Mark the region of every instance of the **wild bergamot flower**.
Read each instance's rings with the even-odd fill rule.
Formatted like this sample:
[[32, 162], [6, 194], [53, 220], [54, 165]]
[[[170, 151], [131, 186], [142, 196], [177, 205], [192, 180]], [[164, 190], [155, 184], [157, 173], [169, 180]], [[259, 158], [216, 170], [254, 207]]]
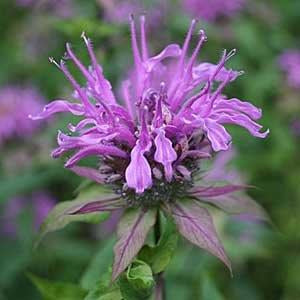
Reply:
[[[81, 176], [86, 177], [100, 184], [109, 184], [114, 191], [107, 199], [95, 200], [74, 207], [66, 213], [75, 214], [83, 214], [98, 211], [108, 211], [122, 207], [126, 211], [121, 219], [118, 231], [119, 240], [115, 247], [115, 260], [113, 270], [114, 279], [127, 267], [141, 248], [149, 231], [156, 221], [156, 207], [172, 216], [180, 233], [193, 243], [217, 256], [230, 268], [230, 263], [218, 238], [210, 215], [205, 207], [199, 205], [200, 201], [224, 208], [228, 202], [230, 207], [239, 206], [238, 214], [246, 208], [259, 215], [260, 211], [249, 199], [240, 206], [236, 197], [229, 198], [227, 195], [242, 189], [240, 185], [210, 186], [202, 184], [196, 177], [203, 160], [211, 157], [214, 153], [227, 150], [231, 143], [231, 137], [223, 125], [233, 124], [246, 128], [254, 137], [265, 138], [269, 131], [261, 132], [262, 126], [256, 122], [262, 115], [261, 110], [253, 105], [235, 98], [228, 99], [223, 93], [224, 88], [243, 73], [225, 68], [226, 63], [237, 51], [224, 51], [217, 65], [209, 63], [197, 63], [198, 54], [206, 39], [205, 31], [199, 30], [198, 42], [190, 57], [188, 51], [192, 36], [196, 26], [196, 21], [192, 21], [182, 48], [176, 44], [169, 45], [154, 57], [149, 55], [145, 30], [145, 16], [140, 21], [140, 47], [137, 37], [134, 19], [130, 21], [134, 67], [129, 77], [122, 84], [122, 99], [117, 99], [108, 80], [104, 77], [103, 70], [96, 60], [91, 41], [83, 34], [82, 36], [91, 60], [91, 66], [87, 68], [79, 60], [68, 43], [66, 46], [67, 58], [73, 62], [86, 79], [86, 85], [81, 87], [71, 74], [64, 60], [58, 63], [51, 59], [71, 83], [75, 91], [76, 103], [58, 99], [47, 105], [42, 112], [31, 118], [36, 119], [46, 118], [57, 112], [69, 112], [83, 118], [78, 124], [68, 126], [72, 135], [58, 132], [58, 148], [53, 151], [52, 156], [57, 157], [72, 150], [73, 154], [66, 162], [65, 166]], [[90, 155], [99, 157], [100, 167], [92, 168], [78, 165], [79, 162]], [[222, 195], [225, 200], [221, 204]]]

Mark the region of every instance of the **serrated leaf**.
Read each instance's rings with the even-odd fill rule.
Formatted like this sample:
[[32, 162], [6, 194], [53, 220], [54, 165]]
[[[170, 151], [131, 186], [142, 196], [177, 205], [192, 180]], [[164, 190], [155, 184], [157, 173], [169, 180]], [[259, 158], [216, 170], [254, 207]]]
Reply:
[[114, 255], [115, 253], [112, 276], [112, 280], [115, 280], [126, 268], [129, 265], [143, 245], [149, 231], [154, 224], [156, 220], [156, 210], [150, 209], [147, 210], [143, 209], [128, 209], [124, 214], [121, 219], [119, 223], [117, 233], [118, 237], [118, 241], [114, 248]]
[[175, 250], [177, 246], [178, 239], [178, 235], [174, 223], [170, 220], [168, 220], [165, 230], [157, 246], [152, 247], [146, 244], [142, 249], [139, 254], [139, 258], [145, 261], [150, 265], [152, 270], [155, 275], [165, 270], [170, 262]]
[[110, 193], [102, 187], [92, 187], [87, 190], [83, 191], [79, 194], [77, 198], [71, 201], [62, 202], [56, 205], [49, 214], [46, 218], [41, 226], [38, 236], [36, 240], [35, 247], [47, 233], [55, 231], [63, 228], [67, 225], [73, 222], [79, 222], [97, 223], [104, 220], [108, 218], [109, 214], [108, 212], [95, 212], [79, 214], [75, 214], [76, 211], [85, 206], [92, 203], [102, 201], [116, 197], [116, 196]]
[[124, 300], [140, 300], [147, 299], [152, 293], [153, 288], [155, 283], [153, 276], [152, 271], [149, 265], [142, 261], [136, 259], [131, 265], [126, 273], [122, 275], [119, 281], [120, 289]]
[[45, 300], [83, 300], [86, 295], [88, 293], [77, 285], [72, 283], [56, 282], [52, 282], [48, 280], [40, 278], [32, 274], [28, 274], [28, 276], [33, 283], [37, 288]]
[[182, 236], [183, 236], [192, 243], [205, 250], [217, 257], [231, 270], [231, 264], [219, 239], [216, 232], [213, 222], [212, 218], [206, 208], [202, 207], [193, 200], [189, 199], [174, 203], [170, 207], [173, 217], [178, 229]]

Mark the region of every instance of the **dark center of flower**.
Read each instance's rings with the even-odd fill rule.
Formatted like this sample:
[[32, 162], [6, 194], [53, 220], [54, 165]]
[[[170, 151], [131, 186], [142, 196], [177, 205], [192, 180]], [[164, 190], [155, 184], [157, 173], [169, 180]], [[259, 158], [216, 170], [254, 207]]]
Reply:
[[130, 189], [121, 192], [121, 196], [126, 202], [128, 207], [157, 207], [162, 204], [167, 203], [171, 203], [178, 199], [182, 198], [187, 194], [186, 192], [192, 185], [192, 181], [173, 181], [169, 183], [160, 181], [158, 180], [154, 180], [152, 188], [147, 190], [142, 194], [136, 194], [134, 190]]

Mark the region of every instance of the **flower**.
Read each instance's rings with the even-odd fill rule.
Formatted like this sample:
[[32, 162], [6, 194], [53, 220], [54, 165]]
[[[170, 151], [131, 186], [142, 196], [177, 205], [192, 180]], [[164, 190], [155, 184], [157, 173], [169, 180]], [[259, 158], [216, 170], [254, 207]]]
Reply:
[[54, 198], [47, 193], [43, 191], [38, 191], [30, 197], [15, 197], [9, 200], [4, 208], [2, 225], [2, 230], [4, 234], [8, 236], [13, 237], [17, 235], [17, 225], [18, 217], [22, 211], [26, 210], [30, 207], [33, 213], [33, 223], [37, 230], [42, 223], [44, 219], [54, 206], [56, 201], [55, 202]]
[[282, 70], [286, 73], [287, 77], [287, 81], [290, 87], [298, 89], [300, 88], [300, 51], [295, 49], [289, 49], [291, 50], [287, 50], [283, 53], [281, 55], [279, 58], [279, 65]]
[[25, 87], [11, 85], [0, 88], [0, 146], [6, 140], [14, 137], [25, 138], [31, 135], [37, 127], [38, 127], [39, 123], [35, 123], [31, 121], [28, 117], [28, 113], [36, 113], [41, 110], [41, 109], [44, 104], [44, 99], [35, 88], [29, 86]]
[[[251, 200], [239, 203], [239, 198], [231, 195], [246, 187], [242, 185], [208, 186], [203, 182], [198, 185], [196, 175], [203, 160], [213, 156], [216, 152], [229, 150], [232, 136], [225, 129], [224, 124], [233, 124], [244, 127], [255, 137], [265, 138], [269, 131], [261, 132], [262, 126], [254, 122], [261, 117], [261, 110], [249, 103], [236, 98], [228, 99], [223, 93], [224, 87], [243, 73], [226, 69], [224, 65], [235, 54], [235, 50], [228, 52], [224, 51], [218, 64], [196, 63], [199, 52], [206, 39], [204, 31], [199, 32], [197, 45], [189, 58], [187, 54], [196, 21], [192, 22], [182, 48], [176, 44], [169, 45], [155, 56], [149, 56], [145, 31], [145, 17], [141, 16], [141, 50], [139, 49], [134, 18], [130, 19], [134, 69], [122, 85], [123, 103], [116, 99], [110, 83], [104, 76], [101, 66], [97, 63], [91, 41], [83, 34], [82, 36], [91, 60], [91, 65], [88, 69], [79, 60], [72, 50], [70, 44], [66, 45], [67, 57], [78, 67], [88, 83], [82, 87], [69, 72], [65, 61], [56, 62], [50, 59], [65, 75], [75, 90], [75, 98], [81, 102], [71, 102], [59, 99], [45, 106], [44, 110], [32, 119], [44, 119], [58, 112], [68, 112], [83, 118], [77, 125], [69, 124], [71, 136], [60, 131], [57, 138], [59, 147], [52, 152], [53, 157], [58, 157], [67, 152], [75, 152], [64, 165], [80, 176], [86, 177], [100, 184], [109, 184], [114, 190], [107, 195], [97, 199], [71, 202], [69, 209], [63, 208], [63, 215], [88, 214], [92, 212], [109, 211], [122, 208], [125, 210], [118, 227], [118, 241], [115, 247], [115, 260], [113, 268], [113, 279], [117, 278], [126, 268], [141, 248], [149, 231], [155, 223], [157, 207], [172, 216], [180, 233], [190, 241], [218, 257], [230, 268], [230, 263], [218, 238], [210, 214], [199, 203], [211, 204], [231, 212], [239, 214], [248, 209], [254, 214], [261, 215], [259, 209], [254, 209]], [[100, 161], [100, 168], [94, 168], [78, 165], [79, 161], [89, 156], [97, 156]]]
[[183, 8], [192, 16], [196, 18], [203, 19], [207, 21], [215, 21], [219, 17], [224, 16], [229, 17], [235, 14], [242, 9], [245, 3], [245, 0], [212, 0], [208, 1], [204, 0], [183, 0]]

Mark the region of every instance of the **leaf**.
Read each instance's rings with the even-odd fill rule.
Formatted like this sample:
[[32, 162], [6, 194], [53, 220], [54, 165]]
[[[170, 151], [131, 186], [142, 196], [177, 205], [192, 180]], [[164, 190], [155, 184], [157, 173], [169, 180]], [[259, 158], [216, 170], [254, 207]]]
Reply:
[[157, 274], [165, 270], [170, 262], [176, 248], [177, 247], [178, 237], [176, 229], [172, 220], [168, 220], [164, 233], [159, 241], [157, 246], [152, 247], [146, 244], [142, 249], [139, 254], [139, 258], [147, 262], [151, 267], [154, 274]]
[[111, 271], [104, 273], [101, 278], [97, 281], [86, 297], [85, 296], [84, 300], [123, 300], [120, 290], [118, 282], [111, 284], [110, 278], [111, 280]]
[[92, 223], [97, 223], [106, 219], [110, 214], [106, 212], [96, 212], [77, 214], [73, 214], [77, 211], [83, 208], [96, 202], [104, 201], [106, 199], [111, 199], [116, 196], [107, 192], [103, 187], [94, 187], [80, 193], [76, 199], [71, 201], [62, 202], [56, 205], [53, 209], [48, 215], [41, 226], [38, 236], [35, 243], [36, 247], [38, 244], [47, 233], [55, 231], [63, 228], [67, 225], [73, 222], [79, 222], [77, 221]]
[[182, 236], [183, 236], [192, 243], [205, 250], [222, 260], [231, 272], [231, 264], [219, 239], [213, 223], [212, 217], [210, 215], [207, 209], [200, 206], [194, 200], [190, 199], [174, 203], [170, 208], [174, 219], [178, 229]]
[[[261, 220], [270, 221], [266, 213], [263, 208], [246, 194], [230, 194], [230, 186], [225, 186], [223, 187], [211, 187], [202, 192], [197, 192], [193, 194], [199, 201], [210, 204], [214, 205], [227, 213], [232, 214], [245, 214], [250, 215]], [[221, 190], [226, 191], [222, 195]]]
[[114, 260], [112, 276], [112, 280], [115, 280], [126, 268], [131, 262], [143, 245], [149, 231], [154, 224], [156, 220], [156, 210], [150, 209], [146, 210], [142, 209], [128, 209], [124, 214], [121, 219], [118, 226], [117, 234], [119, 239], [114, 248], [114, 252], [115, 256]]
[[101, 277], [102, 273], [103, 275], [103, 270], [108, 269], [109, 265], [111, 264], [112, 258], [112, 249], [115, 242], [115, 239], [111, 239], [107, 241], [105, 241], [105, 245], [104, 246], [102, 241], [101, 244], [99, 251], [97, 253], [90, 262], [89, 266], [87, 268], [83, 274], [80, 283], [82, 287], [89, 290], [93, 287], [94, 287]]
[[121, 276], [119, 281], [120, 287], [121, 292], [124, 300], [139, 300], [148, 299], [152, 292], [155, 282], [153, 276], [152, 271], [149, 265], [142, 261], [136, 259], [131, 265], [126, 273]]
[[86, 296], [87, 292], [81, 288], [76, 284], [70, 283], [56, 282], [52, 282], [48, 280], [40, 278], [32, 274], [26, 274], [37, 288], [45, 300], [82, 300]]

